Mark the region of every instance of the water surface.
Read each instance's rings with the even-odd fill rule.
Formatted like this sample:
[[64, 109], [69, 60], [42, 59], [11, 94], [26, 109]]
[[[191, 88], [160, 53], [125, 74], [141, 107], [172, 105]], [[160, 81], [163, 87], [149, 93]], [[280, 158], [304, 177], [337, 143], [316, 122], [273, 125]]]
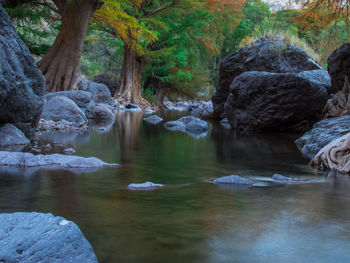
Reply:
[[[47, 212], [62, 216], [77, 223], [92, 246], [100, 262], [313, 262], [350, 262], [350, 181], [348, 177], [328, 177], [318, 174], [307, 166], [308, 161], [302, 157], [293, 143], [294, 137], [289, 135], [239, 136], [214, 125], [206, 137], [197, 139], [180, 132], [167, 131], [160, 125], [154, 126], [143, 121], [143, 115], [135, 113], [117, 116], [117, 122], [107, 134], [92, 132], [80, 135], [74, 134], [51, 133], [43, 136], [42, 143], [56, 141], [55, 151], [62, 151], [68, 145], [76, 149], [77, 155], [97, 157], [107, 162], [117, 162], [123, 166], [118, 169], [105, 169], [85, 174], [77, 174], [66, 171], [38, 171], [33, 174], [14, 173], [4, 170], [0, 170], [0, 212], [28, 211]], [[234, 173], [252, 179], [265, 181], [255, 187], [245, 188], [224, 187], [212, 184], [209, 180]], [[269, 181], [273, 173], [280, 173], [286, 176], [296, 176], [309, 179], [309, 183], [297, 184], [273, 184]], [[140, 183], [145, 181], [166, 184], [163, 189], [152, 191], [131, 191], [126, 188], [129, 183]], [[176, 114], [172, 113], [164, 118], [176, 120]]]

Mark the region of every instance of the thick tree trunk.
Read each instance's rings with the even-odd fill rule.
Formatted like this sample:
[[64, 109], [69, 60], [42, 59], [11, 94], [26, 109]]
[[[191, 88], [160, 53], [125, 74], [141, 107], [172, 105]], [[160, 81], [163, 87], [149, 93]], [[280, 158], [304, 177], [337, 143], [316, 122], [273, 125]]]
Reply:
[[38, 64], [38, 66], [46, 78], [46, 83], [47, 91], [51, 92], [67, 90], [71, 90], [75, 88], [79, 72], [79, 67], [83, 44], [89, 21], [94, 12], [98, 6], [99, 1], [95, 0], [73, 0], [66, 3], [62, 17], [62, 23], [61, 28], [52, 47], [44, 57]]
[[121, 84], [119, 88], [114, 95], [116, 104], [118, 105], [137, 104], [142, 108], [151, 107], [150, 103], [145, 100], [141, 95], [141, 80], [143, 65], [142, 57], [140, 57], [134, 49], [126, 45], [125, 44], [124, 50], [124, 54], [122, 70], [121, 75]]

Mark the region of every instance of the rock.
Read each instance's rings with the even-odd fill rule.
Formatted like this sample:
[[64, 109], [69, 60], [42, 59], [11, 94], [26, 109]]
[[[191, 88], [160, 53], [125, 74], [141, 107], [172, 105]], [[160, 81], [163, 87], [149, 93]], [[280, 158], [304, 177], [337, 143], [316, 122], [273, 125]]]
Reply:
[[92, 168], [115, 167], [119, 167], [119, 164], [109, 164], [104, 162], [97, 158], [93, 157], [86, 158], [78, 156], [73, 156], [61, 154], [38, 155], [34, 155], [30, 153], [18, 152], [14, 152], [0, 151], [0, 166], [25, 167], [40, 167], [60, 169], [73, 168]]
[[56, 122], [51, 120], [48, 120], [40, 119], [39, 124], [37, 131], [43, 132], [50, 131], [77, 131], [84, 132], [88, 130], [87, 124], [69, 122], [65, 120], [61, 120]]
[[273, 174], [272, 179], [278, 181], [290, 181], [297, 182], [308, 181], [307, 179], [292, 177], [287, 177], [280, 174]]
[[97, 104], [101, 103], [113, 106], [114, 104], [114, 103], [113, 99], [109, 90], [105, 85], [97, 83], [91, 81], [90, 84], [90, 91], [92, 95], [92, 100]]
[[66, 97], [62, 96], [55, 96], [49, 100], [45, 103], [41, 118], [46, 120], [50, 120], [57, 121], [64, 120], [77, 123], [86, 123], [87, 119], [83, 111], [70, 99]]
[[145, 113], [146, 115], [154, 113], [155, 111], [151, 109], [145, 109], [144, 111], [144, 115]]
[[109, 89], [111, 94], [114, 95], [116, 91], [119, 87], [121, 82], [120, 83], [120, 79], [117, 79], [115, 80], [109, 77], [108, 74], [101, 74], [94, 76], [92, 80], [97, 83], [99, 83], [103, 84]]
[[138, 183], [140, 184], [133, 183], [128, 185], [128, 189], [133, 190], [148, 190], [162, 187], [165, 185], [161, 184], [157, 184], [150, 182], [146, 182], [144, 183]]
[[170, 102], [169, 101], [167, 105], [169, 105], [168, 108], [169, 110], [184, 111], [188, 111], [190, 109], [191, 103], [185, 102], [176, 102], [175, 104]]
[[228, 118], [225, 118], [220, 121], [220, 125], [226, 129], [231, 129], [231, 126], [229, 122]]
[[303, 71], [297, 74], [296, 75], [296, 76], [301, 78], [307, 80], [310, 84], [311, 85], [315, 87], [322, 87], [327, 90], [328, 95], [329, 95], [333, 92], [330, 77], [327, 71], [323, 70], [311, 70], [309, 71]]
[[313, 160], [312, 159], [311, 165], [323, 169], [334, 170], [346, 174], [350, 174], [350, 132], [345, 135], [335, 140], [328, 144], [324, 147], [318, 152]]
[[231, 127], [237, 129], [241, 132], [264, 131], [268, 131], [285, 129], [304, 121], [314, 121], [319, 119], [327, 100], [327, 91], [322, 87], [313, 86], [310, 82], [291, 73], [280, 73], [258, 72], [250, 71], [242, 74], [233, 81], [230, 90], [230, 94], [225, 105], [225, 115], [228, 117]]
[[96, 104], [98, 105], [91, 104], [93, 106], [89, 106], [86, 110], [86, 115], [89, 119], [93, 119], [95, 123], [96, 124], [100, 125], [108, 126], [112, 125], [115, 121], [115, 116], [108, 104]]
[[6, 147], [16, 145], [26, 145], [30, 144], [30, 143], [29, 139], [25, 136], [23, 132], [11, 124], [5, 124], [4, 126], [0, 127], [0, 147]]
[[46, 151], [52, 151], [52, 147], [51, 144], [47, 143], [49, 144], [47, 144], [41, 147]]
[[45, 98], [47, 101], [57, 96], [63, 96], [68, 98], [75, 102], [76, 105], [84, 111], [87, 106], [88, 106], [92, 99], [92, 96], [90, 92], [79, 90], [74, 90], [70, 91], [63, 91], [45, 94]]
[[143, 110], [137, 105], [135, 104], [129, 104], [125, 106], [124, 109], [125, 111], [134, 112], [139, 112]]
[[232, 184], [249, 185], [253, 185], [254, 183], [254, 182], [248, 179], [235, 175], [231, 175], [229, 176], [220, 177], [220, 178], [214, 180], [213, 183], [218, 184]]
[[212, 101], [206, 101], [208, 102], [203, 101], [199, 101], [199, 102], [189, 106], [190, 111], [193, 116], [203, 118], [210, 118], [214, 111], [213, 110], [213, 106]]
[[315, 124], [311, 130], [307, 132], [301, 137], [295, 141], [298, 148], [306, 158], [313, 159], [316, 154], [324, 147], [328, 144], [350, 132], [350, 115], [340, 117], [336, 118], [325, 119]]
[[144, 120], [150, 123], [155, 125], [163, 121], [164, 120], [160, 117], [156, 115], [151, 115], [153, 116], [150, 116], [146, 118], [144, 118]]
[[74, 154], [76, 151], [72, 148], [68, 148], [64, 150], [64, 153], [67, 154]]
[[20, 129], [29, 137], [33, 134], [33, 129], [37, 126], [43, 106], [44, 100], [43, 96], [45, 91], [45, 80], [43, 75], [37, 68], [28, 48], [22, 41], [17, 34], [10, 20], [8, 15], [0, 5], [0, 95], [0, 125], [7, 123], [11, 123]]
[[279, 73], [296, 73], [311, 70], [321, 70], [322, 68], [309, 58], [305, 52], [300, 48], [296, 46], [287, 44], [281, 40], [261, 39], [246, 46], [231, 55], [228, 56], [221, 61], [219, 72], [219, 83], [215, 93], [212, 98], [214, 110], [217, 115], [224, 117], [224, 105], [229, 94], [229, 88], [233, 80], [242, 73], [249, 71], [261, 71]]
[[98, 262], [91, 246], [82, 233], [79, 228], [74, 222], [68, 221], [62, 217], [56, 217], [51, 214], [35, 213], [36, 212], [28, 213], [20, 212], [18, 213], [4, 213], [0, 214], [0, 262], [62, 262]]
[[114, 105], [114, 103], [113, 99], [109, 90], [104, 84], [98, 83], [79, 77], [78, 82], [78, 90], [86, 91], [90, 92], [92, 97], [92, 101], [96, 104], [102, 103], [105, 104], [112, 106]]
[[191, 116], [185, 116], [175, 121], [170, 121], [165, 123], [164, 126], [166, 129], [174, 131], [180, 131], [185, 132], [189, 134], [194, 137], [198, 137], [198, 138], [206, 135], [209, 129], [208, 123], [195, 117]]
[[342, 89], [344, 85], [344, 80], [345, 76], [349, 76], [350, 78], [350, 43], [344, 43], [343, 45], [333, 51], [331, 55], [328, 57], [327, 64], [327, 69], [329, 74], [331, 78], [332, 88], [332, 93], [334, 93]]

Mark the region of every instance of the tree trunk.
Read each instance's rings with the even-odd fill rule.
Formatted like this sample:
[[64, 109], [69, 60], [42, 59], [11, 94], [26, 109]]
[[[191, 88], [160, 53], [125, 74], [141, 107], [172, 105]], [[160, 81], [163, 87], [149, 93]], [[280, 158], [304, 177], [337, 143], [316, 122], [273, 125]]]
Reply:
[[78, 77], [83, 44], [89, 21], [94, 12], [98, 7], [99, 0], [71, 0], [65, 6], [62, 18], [62, 23], [61, 28], [52, 47], [44, 57], [38, 64], [38, 66], [46, 78], [46, 87], [48, 92], [71, 90], [75, 88]]
[[114, 95], [116, 104], [118, 105], [137, 104], [142, 108], [152, 107], [150, 106], [152, 105], [141, 96], [141, 80], [143, 65], [142, 57], [137, 54], [137, 51], [130, 47], [125, 44], [124, 49], [124, 54], [122, 70], [121, 75], [121, 84], [119, 88]]

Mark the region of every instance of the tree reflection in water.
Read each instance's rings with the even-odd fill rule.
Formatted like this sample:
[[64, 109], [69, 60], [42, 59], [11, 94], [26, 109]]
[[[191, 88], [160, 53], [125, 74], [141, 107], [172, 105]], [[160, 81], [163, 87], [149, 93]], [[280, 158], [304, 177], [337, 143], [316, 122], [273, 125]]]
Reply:
[[141, 120], [143, 116], [143, 112], [116, 112], [116, 121], [118, 125], [118, 131], [120, 143], [121, 151], [121, 160], [122, 164], [126, 164], [132, 162], [132, 157], [135, 151], [139, 150], [140, 144], [140, 126]]

